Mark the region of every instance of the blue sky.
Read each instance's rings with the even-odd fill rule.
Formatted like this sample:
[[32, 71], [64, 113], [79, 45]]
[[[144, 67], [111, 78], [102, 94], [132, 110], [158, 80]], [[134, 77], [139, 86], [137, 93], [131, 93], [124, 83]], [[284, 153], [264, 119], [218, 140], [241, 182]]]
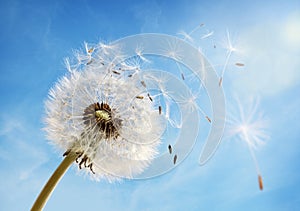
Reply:
[[[0, 0], [0, 47], [0, 93], [1, 99], [0, 110], [0, 210], [29, 210], [44, 184], [63, 158], [48, 143], [42, 130], [43, 124], [44, 104], [48, 91], [57, 79], [66, 73], [62, 59], [71, 55], [73, 50], [82, 47], [83, 42], [112, 41], [130, 35], [145, 32], [166, 33], [174, 36], [181, 30], [188, 32], [201, 23], [205, 23], [206, 30], [214, 31], [214, 40], [218, 49], [222, 49], [227, 29], [232, 36], [233, 42], [243, 50], [232, 56], [230, 62], [243, 61], [246, 65], [241, 70], [228, 65], [224, 80], [224, 87], [227, 103], [233, 101], [232, 95], [240, 95], [242, 99], [255, 96], [260, 98], [260, 108], [268, 118], [270, 139], [255, 151], [264, 180], [265, 189], [261, 192], [258, 188], [255, 168], [245, 142], [228, 138], [224, 139], [214, 157], [204, 166], [198, 166], [198, 157], [204, 142], [199, 141], [188, 158], [172, 171], [164, 175], [148, 180], [126, 180], [121, 183], [95, 182], [76, 173], [76, 167], [71, 167], [55, 190], [44, 210], [211, 210], [294, 210], [300, 206], [300, 123], [300, 100], [299, 96], [300, 80], [300, 0], [280, 1], [108, 1], [6, 1]], [[226, 55], [226, 48], [218, 54], [211, 49], [211, 40], [197, 43], [213, 64], [223, 63]], [[221, 70], [216, 66], [217, 73]]]

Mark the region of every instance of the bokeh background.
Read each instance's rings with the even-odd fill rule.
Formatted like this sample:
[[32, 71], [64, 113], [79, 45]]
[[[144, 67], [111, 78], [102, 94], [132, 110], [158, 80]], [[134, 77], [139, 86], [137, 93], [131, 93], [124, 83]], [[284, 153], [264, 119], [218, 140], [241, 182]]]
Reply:
[[[259, 191], [255, 168], [246, 144], [241, 140], [228, 138], [224, 139], [214, 157], [204, 166], [199, 166], [198, 161], [199, 154], [204, 143], [199, 141], [188, 158], [172, 171], [164, 175], [148, 180], [125, 180], [120, 183], [111, 184], [106, 181], [95, 182], [76, 173], [76, 167], [71, 168], [60, 182], [46, 206], [44, 210], [285, 210], [297, 210], [300, 206], [300, 121], [300, 0], [250, 1], [231, 1], [227, 0], [213, 1], [192, 0], [188, 1], [124, 1], [54, 0], [50, 1], [24, 0], [0, 0], [0, 151], [0, 210], [29, 210], [41, 189], [63, 157], [48, 144], [43, 131], [44, 104], [48, 91], [58, 78], [66, 73], [63, 58], [72, 55], [73, 50], [82, 47], [84, 41], [95, 43], [100, 41], [109, 42], [129, 35], [147, 32], [164, 33], [175, 35], [182, 30], [189, 32], [202, 23], [206, 25], [195, 38], [202, 50], [210, 61], [216, 64], [216, 70], [219, 74], [222, 69], [218, 64], [225, 62], [227, 33], [229, 30], [233, 42], [242, 50], [232, 57], [229, 63], [241, 61], [246, 65], [242, 69], [228, 65], [223, 82], [227, 103], [233, 101], [233, 94], [243, 98], [260, 97], [260, 110], [264, 112], [269, 121], [268, 131], [270, 138], [255, 151], [264, 181], [264, 191]], [[214, 53], [213, 43], [224, 52], [223, 57]], [[201, 40], [201, 36], [213, 31], [213, 39]]]

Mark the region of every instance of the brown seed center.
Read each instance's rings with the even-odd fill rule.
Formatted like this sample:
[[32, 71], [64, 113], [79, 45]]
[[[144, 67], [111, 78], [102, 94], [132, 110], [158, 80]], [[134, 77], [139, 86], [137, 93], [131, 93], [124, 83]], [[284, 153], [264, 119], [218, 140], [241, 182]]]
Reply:
[[108, 104], [102, 102], [101, 104], [98, 102], [88, 106], [84, 111], [83, 116], [84, 123], [87, 127], [92, 128], [99, 130], [103, 133], [104, 133], [106, 139], [112, 138], [116, 138], [119, 135], [113, 121], [112, 116], [112, 110]]

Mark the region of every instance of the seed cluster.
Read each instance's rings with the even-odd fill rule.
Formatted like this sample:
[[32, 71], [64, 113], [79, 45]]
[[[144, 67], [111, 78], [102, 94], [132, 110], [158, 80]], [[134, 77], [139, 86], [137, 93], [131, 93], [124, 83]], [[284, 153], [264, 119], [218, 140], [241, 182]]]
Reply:
[[122, 54], [123, 46], [100, 44], [92, 45], [85, 44], [86, 51], [76, 54], [76, 59], [65, 60], [69, 73], [62, 77], [50, 91], [46, 104], [46, 115], [45, 120], [48, 139], [60, 149], [64, 151], [64, 156], [74, 155], [78, 168], [91, 173], [92, 178], [97, 180], [103, 178], [113, 181], [122, 178], [130, 178], [144, 171], [156, 155], [162, 132], [164, 128], [164, 118], [162, 108], [158, 111], [155, 97], [148, 93], [148, 78], [140, 74], [140, 56], [128, 58]]
[[84, 123], [87, 127], [92, 128], [96, 128], [101, 132], [104, 134], [105, 139], [115, 138], [119, 135], [116, 127], [114, 124], [112, 117], [112, 110], [108, 104], [102, 102], [101, 104], [98, 102], [88, 106], [84, 111], [83, 117]]
[[[98, 102], [90, 105], [86, 108], [84, 110], [83, 117], [83, 121], [88, 130], [86, 131], [95, 131], [95, 130], [103, 134], [104, 138], [104, 139], [109, 140], [112, 138], [116, 138], [120, 135], [119, 134], [115, 125], [114, 124], [112, 117], [112, 110], [108, 104], [106, 103], [101, 102], [101, 104]], [[75, 153], [78, 155], [76, 159], [76, 163], [78, 163], [80, 170], [84, 166], [85, 168], [89, 168], [92, 173], [95, 174], [94, 170], [93, 169], [93, 164], [90, 158], [86, 155], [84, 151], [79, 151]], [[71, 150], [69, 150], [65, 152], [63, 156], [69, 155], [70, 151]], [[121, 121], [117, 119], [116, 119], [118, 123]], [[84, 136], [84, 133], [81, 135]]]

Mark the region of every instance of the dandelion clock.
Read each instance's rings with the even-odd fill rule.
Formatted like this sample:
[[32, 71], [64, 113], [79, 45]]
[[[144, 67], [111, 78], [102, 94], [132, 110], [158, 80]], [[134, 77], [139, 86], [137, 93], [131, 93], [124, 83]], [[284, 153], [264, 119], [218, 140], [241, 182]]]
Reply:
[[[210, 134], [200, 157], [200, 163], [204, 163], [211, 157], [220, 141], [224, 127], [225, 117], [224, 97], [222, 89], [218, 84], [219, 78], [211, 66], [198, 50], [181, 39], [166, 35], [152, 34], [143, 34], [124, 38], [111, 44], [105, 44], [101, 43], [93, 45], [85, 43], [83, 50], [76, 52], [75, 58], [66, 59], [67, 74], [59, 79], [49, 92], [49, 96], [45, 102], [45, 129], [48, 141], [65, 157], [44, 187], [34, 204], [31, 210], [41, 210], [60, 179], [71, 164], [77, 165], [78, 171], [89, 175], [94, 180], [106, 180], [110, 182], [118, 181], [124, 178], [148, 178], [159, 175], [173, 168], [185, 158], [191, 150], [197, 137], [199, 117], [195, 95], [190, 91], [184, 83], [190, 76], [180, 71], [176, 76], [154, 68], [149, 68], [153, 62], [145, 55], [157, 55], [175, 61], [176, 67], [183, 65], [191, 70], [192, 78], [200, 78], [210, 97], [213, 113]], [[168, 146], [164, 154], [158, 151], [161, 146], [164, 134], [168, 131], [168, 125], [180, 130], [176, 143]], [[173, 104], [177, 105], [178, 111], [173, 112]]]
[[[46, 115], [45, 119], [48, 138], [55, 146], [64, 151], [65, 158], [57, 170], [52, 177], [53, 181], [46, 188], [52, 188], [54, 183], [74, 161], [78, 164], [79, 169], [86, 171], [96, 180], [105, 178], [111, 181], [120, 179], [121, 177], [130, 178], [134, 175], [143, 171], [149, 164], [155, 155], [157, 146], [160, 142], [161, 130], [164, 128], [162, 119], [156, 109], [153, 108], [151, 101], [144, 99], [142, 94], [143, 90], [137, 86], [139, 82], [137, 77], [124, 77], [122, 72], [136, 67], [121, 64], [117, 67], [115, 67], [109, 57], [115, 58], [118, 55], [109, 55], [113, 52], [106, 52], [108, 58], [100, 58], [100, 55], [96, 58], [90, 58], [93, 63], [85, 66], [85, 69], [81, 70], [80, 65], [76, 67], [69, 67], [69, 74], [60, 79], [50, 91], [49, 96], [46, 102]], [[40, 209], [43, 204], [35, 204], [33, 210]], [[89, 49], [89, 56], [100, 46], [95, 46], [94, 50]], [[45, 197], [43, 194], [39, 197]]]

